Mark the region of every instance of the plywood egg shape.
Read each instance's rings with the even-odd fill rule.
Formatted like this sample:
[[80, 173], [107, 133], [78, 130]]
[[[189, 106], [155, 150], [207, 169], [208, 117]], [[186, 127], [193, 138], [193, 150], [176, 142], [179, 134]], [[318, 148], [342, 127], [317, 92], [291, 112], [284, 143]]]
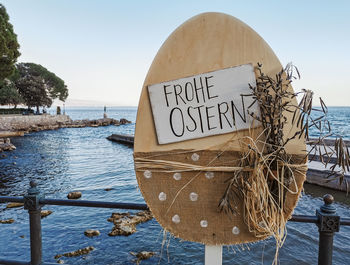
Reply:
[[[135, 159], [140, 158], [164, 160], [168, 160], [204, 166], [210, 164], [214, 166], [226, 165], [238, 159], [237, 153], [240, 149], [239, 145], [232, 143], [228, 146], [228, 141], [234, 136], [238, 137], [247, 135], [247, 130], [168, 144], [158, 144], [147, 87], [154, 84], [241, 65], [262, 63], [265, 73], [273, 76], [283, 68], [278, 59], [266, 42], [251, 28], [239, 20], [229, 15], [218, 13], [204, 13], [194, 17], [187, 21], [175, 30], [162, 45], [153, 61], [145, 80], [139, 102], [135, 132], [134, 155]], [[255, 237], [248, 229], [243, 219], [243, 214], [232, 216], [218, 212], [217, 207], [220, 199], [226, 187], [225, 182], [232, 173], [218, 172], [160, 172], [151, 168], [139, 171], [136, 166], [136, 174], [139, 186], [145, 200], [157, 220], [162, 226], [176, 236], [186, 240], [215, 245], [225, 245], [256, 241], [260, 239]], [[285, 218], [289, 217], [296, 204], [299, 194], [287, 194], [285, 208]], [[288, 151], [293, 154], [304, 154], [305, 146], [304, 141], [296, 139], [288, 145]], [[297, 177], [299, 191], [301, 189], [305, 176], [301, 175]], [[214, 161], [211, 160], [222, 152], [224, 147], [226, 152]], [[238, 204], [238, 211], [242, 211], [242, 205]], [[285, 130], [294, 129], [286, 126]]]

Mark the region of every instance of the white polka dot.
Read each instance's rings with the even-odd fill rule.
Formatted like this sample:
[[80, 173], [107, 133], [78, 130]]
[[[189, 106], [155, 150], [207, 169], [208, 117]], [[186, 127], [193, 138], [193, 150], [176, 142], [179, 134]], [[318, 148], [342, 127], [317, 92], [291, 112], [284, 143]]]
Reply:
[[204, 228], [205, 228], [209, 225], [208, 224], [207, 220], [201, 220], [200, 222], [200, 226]]
[[166, 193], [162, 192], [160, 192], [158, 197], [160, 201], [165, 201], [166, 199], [166, 195], [167, 197]]
[[207, 172], [206, 171], [205, 176], [207, 179], [211, 179], [214, 178], [214, 172]]
[[152, 177], [152, 172], [150, 170], [146, 170], [146, 172], [145, 170], [143, 174], [144, 176], [144, 177], [148, 179]]
[[175, 214], [172, 218], [172, 221], [176, 224], [180, 223], [180, 219], [179, 215]]
[[175, 173], [174, 172], [173, 178], [176, 180], [180, 180], [182, 176], [181, 177], [181, 173], [177, 173], [179, 172]]
[[189, 198], [190, 196], [190, 200], [193, 201], [197, 201], [198, 199], [198, 194], [194, 192], [191, 192]]
[[238, 235], [240, 233], [240, 229], [239, 228], [235, 226], [234, 228], [233, 226], [232, 232], [234, 235]]
[[196, 153], [193, 153], [191, 157], [192, 160], [194, 161], [198, 161], [200, 156]]

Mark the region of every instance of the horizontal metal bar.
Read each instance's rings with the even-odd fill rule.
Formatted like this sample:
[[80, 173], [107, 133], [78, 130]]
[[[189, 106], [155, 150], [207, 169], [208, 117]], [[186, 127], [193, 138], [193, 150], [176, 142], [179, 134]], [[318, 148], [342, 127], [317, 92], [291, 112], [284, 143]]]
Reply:
[[146, 204], [134, 203], [129, 203], [107, 202], [99, 201], [77, 200], [70, 200], [50, 199], [40, 199], [40, 204], [53, 205], [75, 206], [88, 207], [110, 208], [124, 209], [141, 210], [147, 210], [149, 209], [147, 205]]
[[4, 196], [0, 196], [0, 202], [22, 202], [22, 203], [24, 202], [24, 198], [22, 197], [16, 197]]
[[[30, 262], [22, 261], [12, 260], [0, 259], [0, 265], [31, 265], [31, 263]], [[57, 265], [57, 263], [47, 263], [45, 262], [40, 265]]]
[[[318, 218], [316, 216], [300, 215], [292, 215], [292, 217], [289, 221], [295, 222], [312, 223], [318, 223]], [[340, 218], [340, 225], [349, 226], [350, 226], [350, 218]]]
[[[40, 199], [40, 204], [52, 205], [71, 206], [89, 207], [108, 208], [122, 209], [139, 210], [150, 210], [146, 204], [138, 203], [126, 203], [110, 202], [98, 201], [76, 200], [52, 199]], [[295, 222], [312, 223], [318, 223], [318, 220], [316, 216], [300, 215], [292, 215], [292, 217], [289, 221]], [[22, 202], [24, 201], [23, 197], [18, 197], [0, 196], [0, 202]], [[340, 218], [340, 225], [350, 226], [350, 218]]]
[[[318, 218], [316, 216], [300, 215], [292, 215], [292, 217], [289, 221], [295, 222], [312, 223], [318, 223]], [[350, 226], [350, 218], [340, 218], [340, 225], [349, 226]]]
[[[324, 139], [323, 142], [328, 146], [334, 146], [335, 144], [335, 139]], [[310, 138], [310, 140], [305, 143], [309, 144], [312, 143], [314, 141], [318, 141], [318, 138]], [[346, 146], [350, 147], [350, 140], [344, 140], [343, 138], [343, 142], [347, 145]]]
[[318, 218], [316, 216], [300, 215], [292, 215], [292, 217], [289, 221], [295, 222], [312, 223], [318, 223]]
[[0, 259], [0, 264], [3, 265], [30, 265], [30, 262], [21, 261], [13, 260]]
[[350, 226], [350, 218], [340, 218], [340, 225]]
[[[136, 203], [128, 203], [108, 202], [98, 201], [76, 200], [70, 200], [48, 199], [40, 199], [40, 204], [56, 205], [67, 206], [93, 207], [106, 208], [127, 209], [136, 210], [150, 210], [146, 204]], [[300, 215], [292, 215], [291, 221], [295, 222], [314, 223], [318, 223], [318, 220], [316, 216]], [[344, 225], [349, 226], [350, 224], [350, 218], [340, 218], [340, 225]]]

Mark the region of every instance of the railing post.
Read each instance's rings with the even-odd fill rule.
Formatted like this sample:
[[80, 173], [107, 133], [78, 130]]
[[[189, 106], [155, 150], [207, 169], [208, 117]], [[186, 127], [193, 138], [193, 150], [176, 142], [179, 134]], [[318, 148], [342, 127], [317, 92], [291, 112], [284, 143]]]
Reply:
[[334, 232], [338, 232], [340, 227], [340, 217], [336, 215], [336, 209], [334, 205], [333, 206], [334, 199], [332, 195], [327, 194], [323, 197], [324, 203], [319, 210], [316, 210], [316, 215], [319, 221], [318, 223], [319, 231], [319, 244], [318, 265], [332, 265], [333, 240]]
[[30, 237], [31, 259], [31, 265], [42, 265], [42, 243], [41, 220], [41, 206], [39, 203], [40, 197], [40, 193], [37, 187], [37, 183], [34, 181], [30, 181], [30, 187], [28, 190], [27, 195], [24, 196], [24, 209], [28, 210], [29, 215], [30, 233]]

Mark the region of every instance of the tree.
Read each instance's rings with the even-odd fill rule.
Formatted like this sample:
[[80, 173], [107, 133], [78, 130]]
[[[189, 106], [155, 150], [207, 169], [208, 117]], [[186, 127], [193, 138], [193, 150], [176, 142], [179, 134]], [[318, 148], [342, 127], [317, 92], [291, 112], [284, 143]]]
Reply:
[[29, 107], [36, 107], [38, 112], [40, 106], [50, 107], [52, 103], [53, 99], [57, 98], [63, 101], [68, 97], [68, 91], [67, 87], [62, 79], [58, 77], [53, 73], [49, 71], [44, 67], [38, 64], [30, 63], [18, 63], [17, 66], [17, 72], [13, 76], [17, 88], [25, 103]]
[[20, 55], [19, 49], [19, 45], [17, 41], [17, 35], [14, 33], [12, 24], [9, 21], [9, 17], [4, 6], [0, 3], [0, 81], [2, 81], [13, 73], [15, 68], [15, 64], [17, 59]]
[[62, 79], [58, 77], [53, 73], [48, 70], [44, 67], [38, 64], [30, 63], [20, 63], [16, 65], [19, 72], [20, 78], [22, 78], [29, 75], [29, 76], [40, 77], [45, 85], [48, 93], [51, 99], [55, 99], [57, 98], [62, 101], [65, 101], [68, 96], [68, 91], [67, 87]]
[[38, 113], [40, 106], [49, 107], [52, 105], [52, 100], [48, 94], [47, 87], [42, 77], [30, 75], [27, 75], [22, 77], [16, 81], [16, 86], [25, 103], [29, 107], [36, 107]]
[[19, 104], [23, 103], [23, 99], [18, 92], [14, 83], [7, 79], [6, 79], [2, 82], [0, 82], [0, 105], [14, 105], [15, 107], [16, 108], [18, 104]]

